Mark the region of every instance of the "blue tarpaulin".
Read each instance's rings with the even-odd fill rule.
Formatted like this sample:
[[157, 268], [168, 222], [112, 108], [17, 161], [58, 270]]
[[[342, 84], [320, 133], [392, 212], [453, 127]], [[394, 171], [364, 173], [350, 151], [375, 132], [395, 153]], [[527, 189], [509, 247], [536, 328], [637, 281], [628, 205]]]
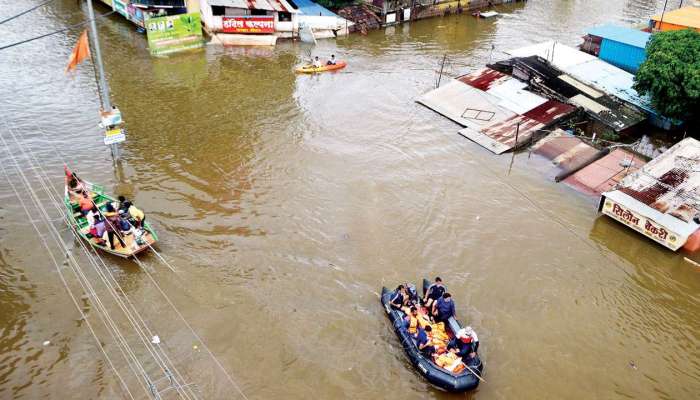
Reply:
[[337, 15], [324, 7], [310, 0], [294, 0], [294, 2], [302, 13], [303, 15], [312, 16], [324, 16], [337, 17]]

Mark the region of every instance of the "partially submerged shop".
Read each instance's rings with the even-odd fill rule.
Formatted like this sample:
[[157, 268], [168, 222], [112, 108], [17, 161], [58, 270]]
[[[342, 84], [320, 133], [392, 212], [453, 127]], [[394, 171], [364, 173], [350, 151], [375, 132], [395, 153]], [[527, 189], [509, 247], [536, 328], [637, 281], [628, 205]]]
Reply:
[[682, 248], [690, 252], [700, 250], [700, 162], [700, 141], [692, 138], [687, 138], [678, 143], [636, 171], [628, 175], [612, 190], [602, 193], [599, 205], [599, 211], [621, 223], [674, 251]]
[[209, 34], [212, 35], [213, 41], [226, 45], [257, 45], [270, 46], [275, 45], [278, 37], [289, 38], [294, 36], [297, 15], [300, 11], [285, 0], [200, 0], [202, 20]]
[[150, 18], [174, 15], [185, 14], [189, 12], [199, 12], [197, 0], [100, 0], [129, 21], [141, 28], [146, 28], [145, 21]]

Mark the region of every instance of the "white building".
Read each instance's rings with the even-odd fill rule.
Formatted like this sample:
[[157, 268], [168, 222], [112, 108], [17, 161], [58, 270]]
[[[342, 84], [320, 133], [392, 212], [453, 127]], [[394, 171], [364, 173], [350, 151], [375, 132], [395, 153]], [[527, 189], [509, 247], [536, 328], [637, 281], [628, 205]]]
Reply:
[[213, 36], [213, 42], [219, 42], [224, 45], [275, 45], [277, 38], [292, 38], [297, 34], [298, 30], [297, 16], [300, 11], [285, 0], [200, 0], [200, 4], [202, 20], [208, 33]]

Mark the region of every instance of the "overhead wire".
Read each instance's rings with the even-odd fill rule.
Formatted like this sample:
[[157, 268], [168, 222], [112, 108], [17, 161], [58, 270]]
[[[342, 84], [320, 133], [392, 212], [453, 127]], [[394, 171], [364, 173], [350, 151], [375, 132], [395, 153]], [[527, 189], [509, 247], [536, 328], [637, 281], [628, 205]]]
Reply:
[[[133, 259], [142, 269], [154, 286], [188, 329], [193, 336], [212, 359], [217, 366], [226, 377], [229, 382], [244, 399], [248, 399], [242, 389], [228, 371], [224, 367], [205, 342], [196, 332], [184, 316], [157, 282], [149, 271], [146, 265], [134, 254]], [[54, 153], [58, 155], [63, 161], [65, 165], [68, 165], [63, 156], [62, 152], [52, 142], [48, 140], [46, 132], [37, 126], [37, 130], [41, 133], [54, 149]], [[154, 252], [161, 262], [174, 272], [175, 270], [159, 252], [149, 244], [149, 248]], [[115, 233], [119, 234], [118, 228]]]
[[[96, 341], [98, 346], [107, 360], [110, 366], [117, 376], [123, 387], [132, 399], [134, 398], [128, 386], [111, 359], [107, 354], [101, 341], [95, 332], [93, 327], [86, 315], [82, 310], [70, 288], [44, 236], [37, 226], [34, 220], [34, 216], [30, 213], [24, 201], [25, 196], [21, 196], [14, 183], [10, 178], [9, 173], [2, 162], [0, 165], [13, 191], [17, 197], [33, 227], [42, 241], [56, 267], [56, 269], [62, 282], [68, 293]], [[30, 186], [30, 198], [36, 207], [40, 209], [41, 205], [37, 195]], [[24, 176], [18, 163], [14, 160], [16, 169], [26, 184], [26, 176]], [[50, 220], [42, 219], [51, 232], [52, 225]], [[84, 287], [80, 280], [81, 286], [87, 295], [92, 292]], [[103, 322], [107, 326], [105, 321], [101, 318]], [[10, 150], [6, 145], [5, 148]], [[52, 236], [56, 240], [56, 237]], [[55, 234], [55, 232], [50, 233]]]
[[[93, 266], [105, 285], [107, 286], [115, 300], [137, 333], [140, 339], [149, 353], [167, 376], [170, 369], [174, 370], [182, 378], [172, 362], [165, 352], [160, 348], [162, 355], [152, 349], [149, 343], [149, 337], [143, 332], [145, 328], [149, 336], [153, 333], [148, 326], [145, 321], [126, 294], [116, 281], [112, 274], [104, 274], [101, 268], [95, 264], [94, 260], [89, 254], [85, 244], [80, 241], [80, 245], [89, 257]], [[49, 181], [48, 176], [32, 153], [29, 153], [36, 163], [32, 165], [36, 175], [40, 182], [51, 198], [53, 204], [59, 212], [63, 212], [58, 201], [50, 192], [52, 189], [56, 194], [56, 196], [61, 197], [51, 185], [50, 189], [46, 186], [51, 184], [43, 181], [45, 179]], [[116, 291], [115, 286], [122, 293], [127, 300], [131, 310], [125, 305]], [[106, 265], [99, 255], [97, 255], [96, 250], [90, 246], [90, 248], [101, 262], [105, 270], [109, 270]], [[174, 386], [180, 393], [180, 388], [187, 386], [174, 381]], [[13, 131], [9, 130], [17, 145], [21, 146]], [[140, 327], [134, 316], [135, 314], [144, 326], [144, 328]], [[41, 171], [45, 174], [43, 179], [37, 171]], [[181, 393], [186, 398], [190, 398], [189, 394], [185, 393]], [[23, 148], [20, 147], [20, 151], [27, 156]], [[146, 375], [145, 369], [142, 368], [142, 373]], [[108, 279], [111, 278], [113, 283]]]
[[56, 0], [48, 0], [28, 9], [12, 16], [2, 20], [0, 20], [0, 25], [15, 19], [26, 14], [35, 10], [45, 5], [54, 1]]
[[20, 41], [6, 45], [0, 47], [0, 51], [17, 46], [30, 42], [54, 35], [60, 33], [68, 31], [87, 24], [93, 20], [97, 21], [102, 18], [106, 17], [116, 12], [117, 11], [109, 11], [111, 12], [104, 13], [97, 16], [93, 19], [88, 19], [79, 23], [71, 25], [67, 27], [48, 33]]

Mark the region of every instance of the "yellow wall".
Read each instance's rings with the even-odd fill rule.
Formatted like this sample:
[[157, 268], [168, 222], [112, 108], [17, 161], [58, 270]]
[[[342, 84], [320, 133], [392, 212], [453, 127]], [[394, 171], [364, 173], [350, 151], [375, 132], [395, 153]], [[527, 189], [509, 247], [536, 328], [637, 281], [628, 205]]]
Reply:
[[[657, 29], [663, 31], [679, 30], [688, 29], [688, 27], [687, 26], [677, 25], [665, 22], [660, 23], [659, 21], [655, 21], [655, 29]], [[696, 28], [695, 30], [699, 32], [700, 32], [700, 28]]]

